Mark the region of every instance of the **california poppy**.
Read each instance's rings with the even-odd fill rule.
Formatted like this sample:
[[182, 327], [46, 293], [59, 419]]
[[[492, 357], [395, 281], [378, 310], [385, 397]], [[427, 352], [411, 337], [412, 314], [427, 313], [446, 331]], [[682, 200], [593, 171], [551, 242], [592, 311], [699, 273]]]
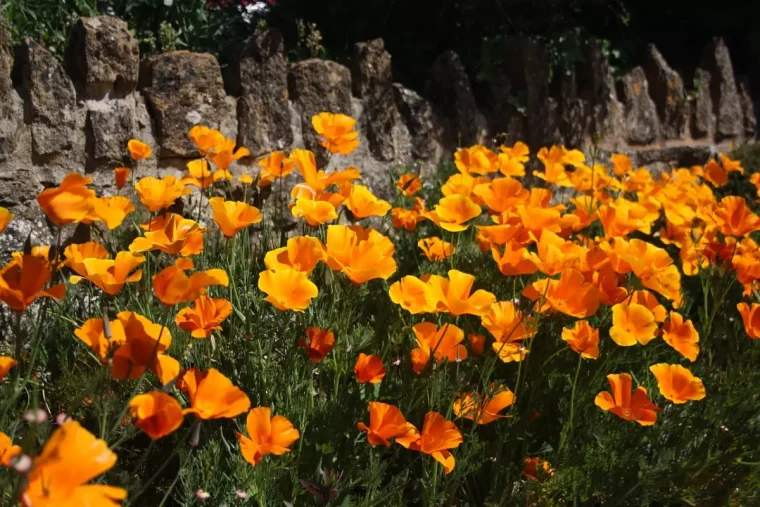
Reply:
[[544, 279], [527, 286], [522, 294], [533, 301], [545, 299], [540, 311], [552, 309], [577, 318], [586, 318], [596, 313], [599, 307], [599, 291], [593, 284], [586, 282], [583, 273], [570, 267], [561, 273], [559, 280], [551, 279]]
[[663, 326], [663, 338], [666, 343], [692, 362], [695, 361], [699, 353], [699, 335], [693, 324], [690, 320], [685, 320], [681, 314], [671, 311], [669, 320]]
[[258, 407], [249, 411], [246, 421], [246, 428], [248, 436], [239, 433], [235, 433], [240, 441], [240, 447], [243, 458], [255, 467], [261, 460], [267, 454], [281, 455], [290, 452], [289, 448], [300, 436], [299, 432], [288, 419], [280, 415], [272, 417], [270, 407]]
[[454, 155], [455, 164], [458, 170], [464, 174], [486, 174], [496, 172], [499, 167], [499, 163], [498, 156], [494, 152], [482, 145], [474, 145], [468, 148], [461, 148], [456, 151]]
[[24, 312], [38, 297], [49, 297], [59, 301], [65, 297], [65, 285], [61, 283], [45, 289], [53, 274], [52, 269], [46, 258], [38, 256], [25, 254], [16, 259], [11, 260], [7, 265], [0, 270], [0, 300], [6, 304], [15, 312]]
[[523, 474], [532, 480], [536, 481], [539, 477], [539, 471], [549, 477], [553, 476], [555, 472], [548, 460], [542, 460], [539, 456], [534, 457], [525, 458], [524, 463]]
[[131, 174], [131, 170], [126, 167], [118, 167], [114, 169], [114, 180], [116, 188], [120, 190], [125, 186]]
[[200, 419], [204, 420], [226, 418], [232, 418], [250, 409], [250, 401], [247, 395], [216, 369], [212, 368], [207, 371], [202, 371], [193, 367], [182, 374], [177, 384], [178, 388], [186, 394], [192, 407], [183, 410], [183, 414], [193, 413]]
[[217, 145], [225, 138], [218, 130], [202, 125], [196, 125], [189, 131], [188, 136], [201, 154], [204, 155], [214, 150]]
[[422, 373], [433, 355], [437, 364], [446, 360], [453, 362], [458, 362], [466, 359], [468, 354], [465, 346], [460, 344], [464, 339], [464, 334], [462, 330], [453, 324], [445, 324], [439, 329], [434, 323], [424, 322], [413, 326], [413, 331], [416, 337], [418, 348], [411, 350], [411, 355], [414, 371], [418, 374]]
[[522, 340], [534, 336], [537, 331], [532, 317], [527, 316], [510, 301], [493, 302], [481, 317], [481, 323], [489, 332], [497, 342], [513, 342]]
[[192, 308], [188, 307], [180, 310], [175, 319], [177, 326], [181, 329], [191, 332], [191, 336], [195, 338], [208, 338], [211, 334], [213, 330], [222, 330], [221, 324], [232, 312], [232, 304], [228, 300], [221, 298], [211, 298], [205, 295], [201, 295], [195, 300]]
[[711, 217], [714, 222], [722, 234], [726, 236], [734, 236], [741, 237], [755, 231], [760, 230], [760, 218], [749, 209], [744, 198], [736, 196], [727, 196], [722, 199], [712, 212]]
[[172, 396], [162, 391], [152, 391], [152, 392], [135, 396], [129, 403], [131, 413], [135, 426], [144, 432], [152, 439], [159, 439], [172, 433], [181, 426], [184, 419], [182, 408], [177, 400]]
[[751, 306], [746, 303], [742, 302], [736, 305], [741, 316], [745, 330], [748, 336], [753, 339], [760, 339], [760, 305], [752, 302]]
[[304, 218], [310, 226], [315, 227], [337, 218], [337, 213], [334, 205], [327, 201], [304, 199], [306, 198], [298, 198], [291, 210], [292, 215], [297, 218]]
[[279, 267], [275, 270], [267, 270], [260, 273], [258, 283], [258, 289], [267, 294], [265, 300], [271, 303], [280, 311], [292, 310], [301, 312], [308, 307], [312, 299], [318, 295], [317, 286], [309, 280], [306, 273], [285, 267]]
[[498, 155], [499, 170], [504, 176], [519, 177], [525, 175], [525, 169], [524, 165], [529, 159], [530, 150], [526, 144], [518, 141], [511, 147], [500, 145], [500, 152]]
[[598, 394], [595, 399], [595, 404], [604, 411], [609, 411], [621, 418], [628, 421], [635, 421], [643, 426], [652, 425], [656, 422], [657, 413], [660, 409], [648, 398], [646, 389], [642, 386], [637, 387], [631, 396], [632, 378], [628, 373], [606, 375], [612, 389], [612, 394], [606, 391]]
[[287, 267], [297, 271], [301, 271], [309, 275], [320, 261], [326, 261], [326, 248], [322, 242], [317, 238], [309, 236], [298, 236], [289, 239], [286, 246], [269, 251], [265, 256], [264, 261], [266, 268], [271, 270], [275, 270], [281, 267]]
[[494, 245], [490, 247], [492, 256], [498, 267], [500, 272], [506, 276], [516, 276], [526, 274], [532, 274], [537, 272], [538, 268], [532, 259], [532, 254], [528, 252], [526, 248], [522, 246], [516, 241], [507, 241], [504, 245], [503, 252], [499, 245]]
[[448, 313], [455, 316], [466, 314], [481, 316], [497, 298], [491, 293], [481, 289], [471, 293], [475, 278], [474, 276], [457, 270], [448, 270], [449, 279], [436, 275], [426, 275], [422, 277], [430, 289], [430, 294], [436, 311]]
[[657, 324], [651, 311], [647, 308], [639, 304], [633, 303], [619, 303], [612, 308], [612, 326], [609, 331], [611, 339], [621, 346], [632, 346], [638, 343], [645, 345], [656, 337]]
[[14, 214], [4, 207], [0, 207], [0, 235], [2, 233], [13, 218]]
[[312, 116], [312, 124], [315, 130], [323, 139], [321, 145], [332, 153], [340, 153], [344, 155], [348, 155], [359, 145], [358, 132], [353, 130], [356, 122], [353, 118], [343, 114], [336, 114], [325, 112]]
[[312, 326], [307, 329], [307, 339], [299, 339], [298, 343], [306, 351], [312, 362], [316, 363], [322, 360], [332, 349], [335, 343], [335, 338], [333, 332], [319, 327]]
[[360, 219], [372, 216], [377, 216], [384, 217], [391, 208], [391, 206], [387, 201], [377, 198], [366, 186], [358, 185], [351, 185], [346, 198], [344, 204], [351, 212], [355, 218]]
[[252, 224], [258, 223], [262, 221], [262, 217], [259, 209], [242, 202], [226, 201], [220, 197], [209, 198], [209, 203], [214, 212], [213, 219], [227, 238], [231, 238], [238, 232]]
[[11, 466], [14, 458], [24, 452], [21, 447], [17, 445], [13, 445], [11, 438], [3, 432], [0, 432], [0, 466], [9, 467]]
[[293, 161], [297, 169], [304, 179], [304, 183], [294, 188], [294, 192], [298, 189], [305, 187], [308, 188], [314, 199], [319, 198], [322, 193], [331, 185], [341, 185], [352, 181], [360, 177], [360, 171], [354, 167], [350, 167], [343, 170], [327, 173], [321, 170], [317, 170], [316, 159], [312, 151], [302, 149], [297, 149], [290, 153], [289, 159]]
[[115, 350], [127, 340], [122, 322], [118, 318], [109, 322], [108, 325], [110, 336], [106, 336], [105, 331], [105, 325], [103, 319], [99, 318], [91, 318], [86, 321], [78, 328], [74, 330], [74, 335], [89, 347], [100, 360], [103, 365], [107, 363], [110, 352]]
[[389, 289], [389, 295], [392, 302], [399, 305], [406, 310], [413, 314], [429, 312], [435, 311], [436, 304], [429, 286], [417, 277], [408, 275], [393, 283]]
[[70, 173], [64, 179], [59, 187], [44, 189], [37, 197], [37, 201], [43, 211], [53, 223], [59, 226], [82, 221], [92, 210], [96, 193], [86, 186], [92, 182], [92, 178], [76, 173]]
[[152, 150], [149, 145], [145, 143], [135, 139], [131, 139], [128, 143], [128, 150], [130, 155], [132, 159], [136, 161], [148, 158], [152, 155]]
[[228, 286], [229, 280], [226, 271], [219, 269], [212, 269], [194, 273], [189, 276], [185, 275], [185, 267], [192, 268], [192, 264], [176, 263], [153, 276], [153, 287], [156, 297], [166, 305], [172, 305], [180, 303], [193, 301], [205, 293], [208, 286]]
[[[233, 162], [250, 155], [250, 151], [246, 148], [242, 147], [235, 149], [236, 143], [234, 140], [224, 137], [214, 146], [213, 151], [207, 154], [207, 155], [222, 172], [227, 170], [232, 163]], [[215, 178], [220, 179], [217, 175]]]
[[121, 196], [112, 196], [93, 199], [93, 207], [90, 213], [82, 221], [88, 224], [97, 221], [104, 223], [109, 230], [115, 229], [122, 224], [127, 215], [135, 211], [135, 207], [127, 197]]
[[110, 255], [107, 249], [97, 242], [91, 241], [79, 244], [74, 243], [66, 247], [64, 251], [64, 255], [65, 259], [64, 264], [71, 269], [78, 273], [85, 272], [84, 260], [92, 258], [97, 259], [108, 259]]
[[203, 158], [190, 161], [186, 165], [189, 174], [182, 178], [181, 182], [186, 185], [191, 185], [202, 189], [206, 189], [212, 186], [215, 182], [213, 173], [209, 161]]
[[[111, 376], [118, 380], [130, 378], [139, 378], [147, 367], [157, 371], [161, 365], [159, 359], [171, 344], [172, 336], [168, 328], [134, 312], [122, 311], [116, 315], [123, 329], [125, 340], [114, 353], [111, 363]], [[170, 361], [177, 361], [170, 357]], [[102, 342], [98, 336], [98, 342]], [[179, 367], [177, 363], [176, 367], [177, 371]]]
[[162, 178], [148, 177], [141, 178], [135, 185], [136, 191], [143, 205], [150, 211], [155, 213], [165, 208], [172, 206], [179, 197], [188, 193], [190, 191], [185, 189], [185, 185], [183, 181], [179, 180], [174, 176], [169, 175]]
[[21, 498], [22, 505], [26, 507], [48, 506], [65, 507], [77, 507], [85, 505], [98, 506], [118, 506], [128, 493], [125, 489], [100, 484], [88, 486], [88, 482], [112, 468], [117, 461], [117, 457], [108, 447], [106, 442], [97, 438], [75, 421], [68, 421], [54, 431], [33, 463], [31, 472], [27, 476], [26, 487]]
[[422, 238], [417, 244], [430, 262], [439, 262], [449, 257], [456, 252], [456, 248], [450, 243], [445, 241], [438, 237]]
[[458, 232], [466, 230], [469, 226], [465, 223], [481, 214], [481, 208], [468, 197], [464, 195], [456, 194], [442, 198], [432, 211], [428, 212], [426, 216], [438, 226], [447, 231], [452, 232]]
[[158, 217], [148, 224], [144, 237], [135, 238], [129, 246], [130, 252], [142, 252], [156, 250], [172, 255], [178, 255], [186, 257], [200, 253], [203, 249], [203, 235], [205, 231], [202, 226], [193, 220], [184, 218], [179, 214], [169, 213]]
[[502, 213], [512, 209], [519, 204], [526, 204], [530, 196], [530, 192], [523, 188], [522, 184], [516, 179], [506, 177], [504, 178], [498, 178], [488, 183], [480, 184], [474, 187], [473, 193], [483, 201], [492, 213]]
[[402, 194], [408, 197], [412, 197], [421, 189], [422, 185], [420, 179], [418, 175], [414, 173], [404, 173], [399, 179], [396, 183], [396, 188], [400, 190]]
[[467, 337], [469, 343], [472, 349], [474, 355], [479, 356], [484, 353], [485, 343], [485, 336], [476, 334], [469, 334]]
[[0, 382], [6, 377], [10, 370], [18, 364], [16, 360], [11, 357], [7, 356], [0, 356]]
[[271, 153], [266, 157], [259, 160], [257, 164], [263, 168], [259, 176], [260, 184], [268, 184], [275, 179], [283, 178], [293, 172], [295, 168], [293, 161], [289, 159], [285, 153], [278, 151], [276, 151]]
[[78, 274], [70, 276], [70, 282], [75, 284], [84, 279], [88, 280], [97, 286], [106, 293], [112, 296], [117, 295], [125, 284], [140, 281], [142, 277], [142, 271], [134, 269], [145, 261], [145, 256], [124, 251], [118, 252], [115, 259], [87, 258], [82, 259], [81, 264], [77, 263], [68, 264]]
[[453, 410], [455, 415], [474, 421], [479, 425], [488, 424], [506, 416], [498, 413], [513, 404], [515, 398], [513, 393], [508, 389], [500, 385], [495, 391], [496, 393], [492, 396], [486, 396], [482, 397], [476, 393], [459, 393], [454, 401]]
[[591, 327], [588, 321], [582, 320], [576, 322], [574, 327], [571, 328], [567, 327], [563, 328], [561, 337], [570, 347], [574, 351], [580, 354], [583, 358], [590, 359], [597, 359], [599, 354], [599, 330]]
[[354, 371], [358, 383], [362, 384], [367, 383], [371, 383], [373, 384], [381, 382], [386, 373], [381, 357], [374, 355], [369, 355], [362, 353], [360, 353], [355, 364]]
[[428, 412], [426, 415], [420, 437], [416, 442], [410, 444], [409, 449], [416, 450], [431, 455], [434, 459], [443, 465], [445, 474], [451, 473], [455, 466], [455, 461], [454, 457], [449, 450], [458, 447], [463, 441], [462, 434], [454, 423], [445, 419], [442, 415], [436, 412]]
[[334, 271], [339, 271], [346, 275], [354, 284], [361, 284], [373, 279], [379, 278], [385, 280], [395, 273], [397, 265], [393, 257], [395, 250], [394, 245], [390, 239], [373, 229], [356, 226], [330, 225], [327, 230], [326, 246], [328, 266]]
[[657, 380], [660, 391], [663, 396], [674, 403], [679, 404], [685, 403], [690, 400], [700, 400], [706, 397], [706, 393], [702, 380], [695, 376], [687, 369], [680, 365], [674, 364], [659, 363], [651, 366], [649, 368]]
[[421, 212], [415, 209], [393, 208], [391, 214], [394, 228], [399, 229], [403, 228], [411, 233], [416, 229], [417, 225], [425, 219], [424, 212]]
[[397, 443], [407, 448], [420, 437], [418, 430], [411, 423], [407, 422], [400, 410], [395, 406], [379, 402], [369, 402], [368, 406], [370, 413], [370, 419], [369, 428], [365, 423], [361, 422], [357, 423], [357, 428], [367, 433], [367, 442], [371, 445], [379, 445], [390, 446], [390, 439], [395, 438]]

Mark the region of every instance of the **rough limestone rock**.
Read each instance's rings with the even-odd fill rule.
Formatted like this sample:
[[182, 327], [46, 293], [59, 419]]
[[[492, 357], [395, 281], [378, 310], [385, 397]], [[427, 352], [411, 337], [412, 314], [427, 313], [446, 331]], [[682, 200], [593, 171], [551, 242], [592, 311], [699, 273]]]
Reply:
[[288, 76], [288, 88], [290, 96], [294, 102], [300, 118], [302, 139], [305, 147], [315, 152], [318, 160], [322, 163], [327, 160], [326, 151], [320, 145], [320, 138], [313, 129], [311, 120], [313, 116], [322, 112], [340, 113], [353, 116], [351, 97], [351, 75], [349, 69], [335, 62], [318, 59], [309, 59], [291, 65]]
[[580, 97], [588, 103], [590, 108], [589, 131], [592, 137], [600, 139], [605, 148], [611, 151], [620, 151], [625, 145], [623, 120], [624, 109], [618, 98], [614, 79], [607, 59], [599, 46], [593, 45], [588, 48], [586, 63], [580, 68], [579, 83]]
[[507, 75], [499, 75], [489, 84], [487, 95], [487, 102], [489, 106], [484, 112], [490, 133], [499, 143], [511, 145], [518, 141], [527, 142], [527, 135], [525, 117], [525, 109], [520, 110], [517, 106], [512, 91], [511, 83]]
[[377, 160], [390, 161], [396, 157], [393, 135], [394, 128], [398, 120], [398, 111], [395, 106], [391, 65], [391, 55], [385, 50], [382, 38], [355, 44], [353, 51], [352, 81], [355, 95], [362, 99], [366, 117], [367, 133], [370, 151]]
[[437, 116], [429, 102], [418, 94], [398, 83], [394, 83], [394, 100], [402, 121], [408, 131], [411, 145], [411, 155], [413, 159], [426, 161], [437, 160], [441, 149], [441, 138], [442, 134]]
[[0, 161], [7, 159], [14, 154], [23, 131], [23, 103], [14, 88], [11, 78], [11, 74], [13, 67], [13, 56], [11, 51], [9, 35], [0, 27]]
[[714, 122], [713, 105], [711, 95], [711, 74], [703, 69], [698, 68], [695, 72], [694, 81], [694, 88], [695, 98], [692, 105], [691, 118], [691, 134], [694, 139], [699, 139], [707, 137], [712, 137], [715, 127]]
[[562, 143], [569, 148], [583, 148], [588, 127], [589, 117], [589, 110], [588, 103], [578, 96], [576, 76], [575, 73], [569, 73], [562, 76], [560, 80], [559, 121], [559, 128]]
[[630, 155], [635, 167], [642, 166], [647, 166], [657, 163], [674, 164], [678, 167], [689, 167], [695, 165], [702, 165], [706, 163], [710, 156], [710, 146], [686, 146], [682, 145], [662, 148], [657, 148], [633, 151]]
[[648, 144], [653, 142], [658, 138], [659, 124], [656, 107], [649, 94], [648, 84], [643, 67], [636, 67], [623, 77], [623, 95], [625, 107], [625, 116], [626, 138], [630, 144]]
[[467, 146], [482, 142], [485, 132], [485, 118], [478, 109], [467, 74], [457, 54], [451, 50], [447, 50], [436, 58], [429, 72], [429, 77], [426, 88], [426, 94], [434, 105], [438, 108], [449, 124], [447, 144], [447, 148], [452, 149], [459, 145]]
[[137, 85], [140, 57], [139, 48], [136, 41], [128, 29], [127, 22], [109, 16], [81, 17], [72, 27], [65, 55], [66, 66], [80, 96], [89, 99], [99, 99], [112, 92], [116, 97], [123, 97], [132, 92]]
[[722, 38], [716, 37], [705, 47], [700, 66], [709, 72], [711, 76], [711, 95], [716, 119], [715, 136], [717, 140], [740, 136], [743, 131], [743, 118], [740, 99], [736, 84], [733, 67], [728, 49]]
[[668, 139], [680, 139], [684, 137], [688, 118], [688, 104], [683, 82], [679, 74], [670, 67], [655, 46], [650, 44], [648, 47], [643, 66], [649, 86], [649, 92], [657, 108], [660, 120], [660, 127], [662, 136]]
[[86, 102], [88, 111], [87, 123], [88, 135], [88, 147], [91, 163], [98, 161], [118, 161], [127, 158], [127, 143], [134, 135], [135, 98], [132, 94], [122, 99], [106, 99]]
[[268, 152], [285, 149], [293, 144], [293, 136], [291, 128], [291, 115], [288, 103], [288, 63], [285, 57], [283, 38], [278, 29], [270, 28], [257, 33], [248, 40], [240, 56], [236, 78], [239, 80], [240, 96], [238, 103], [239, 143], [249, 149], [254, 156], [262, 155]]
[[737, 79], [741, 106], [743, 114], [743, 119], [744, 133], [746, 138], [751, 138], [755, 136], [757, 125], [757, 113], [750, 91], [750, 84], [748, 76], [742, 76]]
[[184, 51], [175, 51], [152, 57], [144, 61], [141, 70], [141, 86], [147, 101], [151, 115], [155, 123], [156, 140], [160, 148], [160, 158], [181, 157], [193, 157], [198, 153], [187, 135], [192, 126], [200, 124], [219, 129], [228, 137], [236, 138], [237, 132], [233, 131], [232, 124], [236, 127], [234, 99], [228, 101], [224, 90], [220, 67], [215, 57], [209, 54]]

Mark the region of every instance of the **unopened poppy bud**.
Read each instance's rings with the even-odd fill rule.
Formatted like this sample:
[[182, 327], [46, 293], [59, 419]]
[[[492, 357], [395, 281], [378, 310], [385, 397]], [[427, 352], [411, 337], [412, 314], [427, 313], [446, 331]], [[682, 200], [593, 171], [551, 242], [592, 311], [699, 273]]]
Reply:
[[31, 424], [35, 424], [39, 425], [47, 421], [48, 417], [48, 413], [41, 409], [31, 409], [24, 412], [23, 418], [27, 423]]

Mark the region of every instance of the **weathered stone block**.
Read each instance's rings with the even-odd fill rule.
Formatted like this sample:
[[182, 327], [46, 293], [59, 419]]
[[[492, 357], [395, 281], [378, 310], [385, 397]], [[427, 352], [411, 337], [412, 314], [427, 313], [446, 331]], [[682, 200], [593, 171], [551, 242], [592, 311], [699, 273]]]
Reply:
[[645, 61], [643, 66], [649, 86], [649, 92], [656, 106], [660, 121], [661, 135], [667, 139], [680, 139], [684, 137], [688, 118], [688, 107], [686, 94], [681, 76], [669, 66], [662, 55], [655, 46], [650, 44], [647, 49]]
[[625, 108], [625, 132], [627, 141], [631, 144], [648, 144], [654, 142], [659, 136], [659, 122], [655, 105], [649, 94], [648, 83], [643, 68], [636, 67], [623, 77], [622, 89]]
[[733, 67], [728, 49], [722, 38], [716, 37], [705, 47], [700, 67], [708, 71], [711, 77], [710, 86], [716, 124], [715, 129], [715, 136], [717, 140], [740, 136], [743, 132], [743, 118], [741, 104], [736, 84]]
[[754, 102], [751, 95], [749, 80], [747, 76], [741, 76], [737, 78], [740, 101], [743, 114], [744, 137], [751, 138], [755, 136], [757, 125], [757, 113]]
[[707, 137], [712, 137], [714, 132], [714, 122], [713, 105], [711, 95], [711, 74], [703, 69], [698, 68], [695, 72], [694, 81], [694, 93], [695, 97], [693, 102], [691, 114], [691, 134], [694, 139], [699, 139]]
[[19, 138], [23, 131], [23, 104], [14, 87], [11, 78], [11, 74], [13, 67], [13, 56], [11, 51], [9, 34], [0, 26], [0, 160], [4, 160], [10, 157], [16, 149]]
[[414, 159], [429, 160], [435, 156], [438, 150], [438, 144], [436, 134], [439, 125], [433, 109], [430, 103], [418, 94], [398, 83], [394, 83], [394, 99], [402, 120], [406, 126], [409, 133], [411, 146], [411, 154]]

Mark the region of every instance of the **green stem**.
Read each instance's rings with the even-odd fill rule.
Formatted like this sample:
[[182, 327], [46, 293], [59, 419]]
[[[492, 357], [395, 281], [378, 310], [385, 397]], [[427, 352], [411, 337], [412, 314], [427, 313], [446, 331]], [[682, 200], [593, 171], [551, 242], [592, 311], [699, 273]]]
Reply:
[[560, 454], [563, 450], [568, 436], [571, 436], [573, 428], [574, 414], [574, 406], [576, 390], [577, 383], [583, 360], [582, 355], [579, 354], [578, 362], [572, 386], [570, 406], [570, 413], [569, 426], [567, 431], [563, 433], [560, 439], [559, 450]]

